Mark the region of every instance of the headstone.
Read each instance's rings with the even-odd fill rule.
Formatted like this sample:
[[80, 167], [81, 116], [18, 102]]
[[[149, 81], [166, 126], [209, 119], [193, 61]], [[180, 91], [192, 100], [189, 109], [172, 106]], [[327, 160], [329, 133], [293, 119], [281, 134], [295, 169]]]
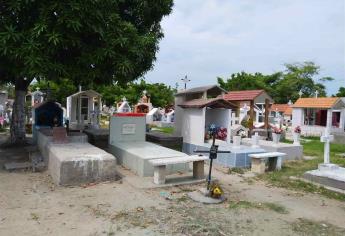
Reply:
[[67, 136], [67, 132], [65, 128], [63, 127], [53, 127], [53, 133], [52, 131], [53, 137], [53, 143], [67, 143], [68, 141]]

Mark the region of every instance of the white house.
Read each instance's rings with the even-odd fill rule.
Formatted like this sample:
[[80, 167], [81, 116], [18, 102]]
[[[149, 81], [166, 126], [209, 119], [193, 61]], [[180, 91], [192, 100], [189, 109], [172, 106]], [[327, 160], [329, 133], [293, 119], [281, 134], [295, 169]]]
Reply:
[[71, 128], [80, 129], [84, 129], [86, 125], [90, 126], [93, 128], [99, 128], [99, 124], [101, 109], [101, 95], [93, 90], [87, 90], [85, 91], [80, 91], [68, 97], [67, 98], [67, 117], [69, 120]]
[[292, 127], [301, 126], [302, 134], [308, 136], [319, 136], [323, 133], [328, 121], [331, 125], [331, 132], [336, 133], [343, 133], [345, 125], [345, 102], [343, 98], [333, 97], [321, 97], [317, 98], [299, 98], [292, 107]]

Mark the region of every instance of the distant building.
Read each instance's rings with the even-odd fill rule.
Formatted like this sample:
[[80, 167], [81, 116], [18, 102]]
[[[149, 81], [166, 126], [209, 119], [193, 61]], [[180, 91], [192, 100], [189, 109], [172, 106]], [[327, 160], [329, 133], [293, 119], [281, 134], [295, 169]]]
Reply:
[[272, 104], [270, 111], [270, 116], [276, 119], [276, 118], [283, 117], [284, 121], [288, 124], [290, 124], [292, 121], [292, 104]]
[[[236, 114], [239, 118], [240, 123], [244, 117], [249, 113], [249, 117], [251, 118], [254, 123], [261, 124], [265, 123], [265, 103], [267, 102], [268, 109], [273, 102], [273, 99], [263, 90], [243, 90], [239, 91], [230, 91], [224, 95], [224, 99], [237, 105], [238, 109], [236, 110]], [[267, 119], [268, 122], [268, 116]], [[268, 124], [267, 125], [268, 128]]]
[[320, 136], [324, 131], [328, 122], [331, 127], [331, 132], [341, 133], [344, 132], [345, 120], [345, 99], [336, 97], [321, 97], [319, 98], [299, 98], [292, 107], [292, 124], [293, 128], [297, 126], [301, 127], [303, 135], [314, 136]]

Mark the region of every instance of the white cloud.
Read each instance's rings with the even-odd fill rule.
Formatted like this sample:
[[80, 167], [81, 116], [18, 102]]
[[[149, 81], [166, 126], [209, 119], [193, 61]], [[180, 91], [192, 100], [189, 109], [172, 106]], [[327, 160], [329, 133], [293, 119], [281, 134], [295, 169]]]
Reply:
[[146, 79], [151, 82], [162, 82], [174, 86], [186, 73], [192, 81], [190, 86], [195, 86], [216, 83], [216, 76], [226, 77], [233, 73], [241, 71], [271, 73], [282, 69], [284, 63], [312, 60], [319, 64], [322, 68], [320, 76], [332, 76], [337, 80], [327, 85], [330, 94], [335, 92], [339, 86], [345, 86], [345, 8], [343, 0], [332, 0], [328, 1], [320, 0], [240, 0], [176, 0], [172, 14], [163, 20], [162, 25], [166, 36], [161, 42], [154, 69], [145, 75]]

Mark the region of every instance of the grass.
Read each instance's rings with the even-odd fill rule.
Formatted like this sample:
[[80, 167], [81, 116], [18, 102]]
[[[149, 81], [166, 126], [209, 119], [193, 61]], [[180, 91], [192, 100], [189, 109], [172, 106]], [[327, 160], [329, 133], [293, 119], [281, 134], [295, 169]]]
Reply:
[[276, 212], [280, 214], [287, 214], [289, 213], [287, 209], [283, 206], [277, 203], [269, 202], [260, 203], [256, 202], [252, 202], [241, 200], [239, 201], [233, 201], [229, 203], [229, 209], [249, 209], [253, 208], [258, 209], [268, 209], [272, 211]]
[[298, 221], [297, 221], [292, 224], [292, 230], [297, 233], [299, 233], [303, 235], [343, 235], [345, 234], [345, 230], [343, 229], [327, 223], [320, 222], [316, 222], [306, 219], [302, 218], [299, 218]]
[[[303, 147], [305, 156], [315, 156], [316, 158], [312, 160], [308, 160], [290, 161], [285, 163], [281, 171], [273, 172], [269, 172], [257, 177], [269, 182], [273, 185], [278, 187], [282, 187], [295, 190], [301, 190], [307, 192], [318, 193], [327, 197], [343, 201], [345, 201], [345, 195], [328, 190], [322, 187], [319, 187], [313, 184], [309, 183], [296, 179], [291, 179], [290, 176], [301, 177], [306, 171], [316, 169], [318, 168], [318, 164], [323, 162], [323, 152], [324, 144], [319, 141], [319, 138], [311, 138], [307, 137], [308, 142], [302, 142]], [[330, 150], [331, 162], [339, 165], [345, 167], [345, 158], [335, 155], [338, 153], [345, 153], [345, 145], [341, 144], [333, 144], [333, 142], [330, 146]]]
[[172, 134], [174, 131], [174, 127], [151, 127], [154, 128], [155, 131], [158, 131], [163, 133]]
[[233, 168], [229, 168], [228, 170], [228, 174], [232, 174], [235, 173], [240, 174], [244, 174], [245, 173], [245, 169], [244, 168], [234, 167]]
[[276, 212], [280, 214], [287, 214], [289, 213], [287, 209], [283, 206], [279, 204], [271, 202], [265, 202], [267, 203], [263, 203], [264, 207]]

